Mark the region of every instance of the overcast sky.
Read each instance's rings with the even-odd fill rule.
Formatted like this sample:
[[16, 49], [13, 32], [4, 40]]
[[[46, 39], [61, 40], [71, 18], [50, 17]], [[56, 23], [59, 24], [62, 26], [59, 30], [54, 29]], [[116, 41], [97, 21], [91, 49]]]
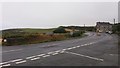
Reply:
[[112, 23], [113, 23], [113, 18], [115, 18], [117, 22], [118, 16], [118, 3], [116, 2], [4, 2], [6, 3], [2, 3], [2, 29], [17, 28], [52, 28], [57, 27], [63, 25], [76, 25], [80, 26], [85, 24], [89, 26], [95, 26], [96, 22], [99, 21], [108, 21]]

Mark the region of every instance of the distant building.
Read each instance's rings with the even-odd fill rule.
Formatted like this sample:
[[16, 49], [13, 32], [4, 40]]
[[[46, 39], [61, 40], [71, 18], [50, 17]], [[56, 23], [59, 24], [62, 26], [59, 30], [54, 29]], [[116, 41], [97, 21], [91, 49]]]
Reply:
[[105, 32], [112, 31], [112, 24], [111, 24], [108, 22], [97, 22], [96, 25], [96, 31], [101, 32]]

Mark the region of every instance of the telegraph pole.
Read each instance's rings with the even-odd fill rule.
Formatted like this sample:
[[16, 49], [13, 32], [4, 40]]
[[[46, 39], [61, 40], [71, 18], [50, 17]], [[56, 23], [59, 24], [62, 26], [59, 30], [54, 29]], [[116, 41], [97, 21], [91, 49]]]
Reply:
[[85, 23], [84, 25], [84, 32], [85, 30]]
[[114, 21], [114, 26], [115, 24], [115, 18], [113, 19]]

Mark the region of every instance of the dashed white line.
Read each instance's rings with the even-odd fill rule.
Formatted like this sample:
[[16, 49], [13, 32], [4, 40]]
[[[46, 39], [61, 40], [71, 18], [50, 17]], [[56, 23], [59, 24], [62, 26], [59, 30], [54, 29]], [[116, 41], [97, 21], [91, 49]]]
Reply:
[[6, 65], [2, 65], [2, 67], [10, 66], [12, 64], [4, 64]]
[[[90, 45], [95, 43], [96, 42], [91, 42], [91, 43], [78, 46], [73, 47], [60, 50], [58, 50], [53, 52], [49, 52], [46, 54], [50, 54], [55, 55], [60, 54], [57, 52], [63, 53], [67, 50], [68, 50], [76, 48], [83, 46], [85, 46]], [[26, 62], [26, 60], [21, 59], [17, 59], [15, 60], [14, 60], [6, 62], [0, 63], [0, 65], [3, 65], [4, 63], [4, 66], [10, 66], [10, 64], [6, 64], [12, 62], [16, 62], [16, 64], [18, 64]], [[73, 53], [69, 52], [69, 53], [81, 56], [85, 57], [96, 60], [103, 61], [105, 60], [93, 57], [87, 56], [81, 54]], [[30, 57], [25, 58], [28, 59], [35, 60], [40, 59], [40, 57], [34, 58], [35, 57], [37, 56], [30, 56]], [[47, 57], [51, 55], [41, 54], [40, 55], [36, 55], [38, 56]], [[4, 52], [9, 52], [23, 50], [21, 49], [17, 49], [17, 50], [3, 51]], [[55, 45], [57, 44], [52, 44]], [[47, 45], [50, 46], [52, 45]], [[67, 51], [66, 53], [68, 53]], [[55, 53], [54, 54], [54, 52], [55, 52]], [[112, 55], [112, 54], [111, 53], [111, 55]], [[31, 58], [32, 58], [33, 59], [31, 59]], [[24, 61], [21, 61], [22, 60]], [[19, 62], [18, 63], [18, 61], [19, 61]]]
[[59, 53], [64, 53], [66, 51], [62, 51]]
[[56, 50], [58, 51], [54, 51], [56, 52], [60, 52], [62, 50]]
[[80, 54], [71, 52], [66, 52], [64, 53], [72, 54], [84, 57], [96, 60], [101, 61], [105, 61], [102, 59], [93, 57]]
[[59, 53], [54, 53], [51, 55], [57, 55]]
[[47, 57], [51, 55], [44, 55], [46, 56], [41, 56], [43, 57]]
[[26, 59], [30, 59], [35, 57], [37, 56], [29, 56], [31, 57], [27, 57]]
[[37, 57], [30, 60], [36, 60], [41, 58], [39, 57]]
[[27, 61], [25, 60], [21, 61], [15, 63], [18, 64], [25, 63]]
[[81, 46], [76, 46], [79, 48]]
[[53, 54], [55, 52], [49, 52], [46, 54]]
[[67, 50], [71, 50], [73, 48], [67, 48]]
[[10, 61], [13, 62], [24, 60], [22, 59], [17, 59], [15, 60]]
[[36, 55], [39, 56], [44, 56], [46, 54], [39, 54], [41, 55]]
[[6, 61], [8, 62], [4, 62], [0, 63], [0, 65], [10, 63], [10, 61]]
[[65, 51], [66, 50], [68, 49], [61, 49]]

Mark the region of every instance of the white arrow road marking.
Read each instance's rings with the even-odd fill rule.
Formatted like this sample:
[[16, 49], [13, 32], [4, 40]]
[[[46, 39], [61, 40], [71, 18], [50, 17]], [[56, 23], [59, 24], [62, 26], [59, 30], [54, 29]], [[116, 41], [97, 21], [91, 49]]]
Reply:
[[80, 54], [71, 52], [66, 52], [64, 53], [72, 54], [84, 57], [89, 58], [94, 60], [103, 61], [105, 60], [103, 59], [93, 57]]

